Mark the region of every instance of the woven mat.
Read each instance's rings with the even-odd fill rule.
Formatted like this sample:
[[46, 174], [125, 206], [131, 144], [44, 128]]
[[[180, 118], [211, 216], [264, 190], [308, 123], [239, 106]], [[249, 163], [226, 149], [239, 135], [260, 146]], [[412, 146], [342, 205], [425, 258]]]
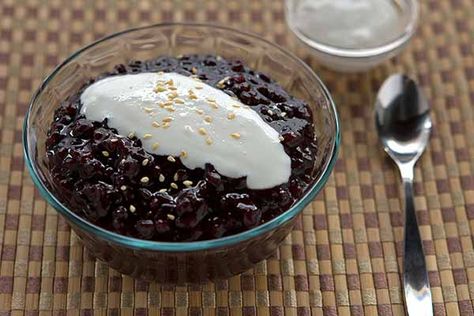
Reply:
[[[80, 1], [0, 0], [0, 122], [1, 136], [0, 159], [0, 315], [116, 315], [120, 314], [153, 315], [304, 315], [404, 315], [400, 277], [402, 222], [398, 175], [378, 144], [372, 121], [374, 94], [385, 77], [395, 71], [403, 71], [417, 78], [432, 104], [435, 129], [429, 148], [416, 168], [416, 203], [427, 260], [436, 315], [473, 315], [474, 289], [474, 53], [474, 2], [470, 0], [423, 0], [423, 15], [418, 35], [400, 56], [367, 73], [356, 75], [342, 75], [325, 70], [302, 50], [290, 36], [284, 21], [283, 2], [274, 0], [170, 1]], [[334, 95], [339, 108], [343, 132], [343, 143], [339, 161], [326, 188], [304, 213], [296, 228], [273, 257], [241, 276], [207, 285], [178, 287], [144, 283], [119, 274], [89, 256], [65, 223], [36, 192], [24, 166], [21, 143], [21, 126], [30, 96], [41, 80], [60, 61], [79, 47], [108, 33], [130, 27], [173, 20], [178, 21], [210, 21], [257, 32], [295, 52], [316, 70]]]

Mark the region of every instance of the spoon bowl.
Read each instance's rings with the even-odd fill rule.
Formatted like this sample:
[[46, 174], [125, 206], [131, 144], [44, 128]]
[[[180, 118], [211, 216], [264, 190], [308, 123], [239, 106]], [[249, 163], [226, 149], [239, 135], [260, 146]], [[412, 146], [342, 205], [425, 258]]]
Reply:
[[385, 150], [394, 161], [406, 162], [418, 159], [422, 154], [428, 143], [432, 127], [432, 123], [430, 115], [430, 108], [426, 99], [413, 80], [406, 76], [401, 74], [397, 74], [389, 77], [383, 84], [379, 91], [376, 101], [376, 125], [379, 136]]

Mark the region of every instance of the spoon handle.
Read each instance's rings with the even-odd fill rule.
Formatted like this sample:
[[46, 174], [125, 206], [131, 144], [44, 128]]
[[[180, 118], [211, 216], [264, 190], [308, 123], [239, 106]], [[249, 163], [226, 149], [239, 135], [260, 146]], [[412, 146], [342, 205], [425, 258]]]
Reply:
[[413, 164], [407, 164], [399, 166], [403, 181], [405, 200], [405, 223], [404, 246], [404, 256], [403, 261], [404, 269], [403, 274], [405, 298], [406, 306], [409, 316], [433, 316], [433, 309], [432, 300], [425, 258], [423, 250], [421, 237], [419, 231], [415, 211], [413, 185]]

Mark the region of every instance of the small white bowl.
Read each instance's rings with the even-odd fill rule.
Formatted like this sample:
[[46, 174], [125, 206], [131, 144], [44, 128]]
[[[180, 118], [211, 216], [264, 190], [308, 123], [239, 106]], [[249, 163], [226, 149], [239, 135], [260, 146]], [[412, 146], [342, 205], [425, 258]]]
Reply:
[[[296, 36], [311, 52], [323, 65], [331, 69], [342, 72], [359, 72], [367, 70], [396, 55], [405, 47], [416, 31], [419, 17], [419, 7], [418, 0], [400, 0], [405, 2], [407, 8], [404, 12], [407, 22], [403, 31], [398, 37], [391, 41], [380, 46], [369, 48], [356, 49], [350, 48], [343, 48], [332, 46], [318, 42], [308, 37], [299, 30], [292, 21], [289, 5], [286, 6], [285, 14], [287, 22], [291, 30]], [[287, 0], [287, 4], [291, 2]]]

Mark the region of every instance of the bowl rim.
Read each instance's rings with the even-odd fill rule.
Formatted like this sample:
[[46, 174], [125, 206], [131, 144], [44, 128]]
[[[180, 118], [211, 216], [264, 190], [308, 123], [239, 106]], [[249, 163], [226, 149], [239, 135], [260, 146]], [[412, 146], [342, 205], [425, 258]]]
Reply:
[[292, 33], [302, 42], [311, 49], [321, 52], [334, 57], [357, 59], [363, 59], [377, 57], [388, 54], [402, 46], [409, 41], [416, 31], [418, 26], [420, 11], [420, 6], [417, 0], [406, 0], [410, 7], [409, 11], [410, 17], [408, 22], [405, 27], [404, 31], [397, 37], [393, 40], [385, 44], [370, 48], [343, 48], [322, 43], [314, 40], [308, 37], [301, 32], [290, 21], [288, 4], [285, 8], [285, 13], [288, 26]]
[[[40, 195], [61, 214], [79, 228], [108, 241], [133, 249], [169, 252], [187, 252], [207, 250], [229, 246], [257, 237], [283, 225], [300, 213], [306, 205], [310, 203], [323, 187], [327, 181], [337, 159], [341, 136], [339, 120], [336, 106], [327, 89], [318, 76], [313, 72], [311, 68], [292, 53], [287, 51], [279, 46], [268, 41], [255, 34], [240, 31], [229, 27], [202, 23], [159, 23], [151, 25], [123, 30], [103, 37], [79, 49], [73, 53], [57, 66], [43, 81], [32, 97], [23, 124], [23, 148], [26, 165], [35, 185], [39, 189]], [[29, 120], [32, 108], [41, 93], [59, 70], [84, 51], [112, 38], [125, 34], [147, 29], [163, 27], [180, 27], [214, 28], [255, 39], [280, 51], [299, 64], [317, 80], [324, 96], [328, 101], [330, 110], [333, 114], [335, 133], [329, 159], [327, 159], [318, 178], [307, 190], [303, 197], [289, 209], [273, 219], [263, 224], [246, 231], [236, 234], [220, 238], [208, 240], [187, 242], [167, 242], [144, 240], [123, 235], [107, 230], [92, 223], [81, 217], [62, 204], [43, 182], [32, 159], [29, 149], [30, 145], [28, 136], [29, 126]]]

